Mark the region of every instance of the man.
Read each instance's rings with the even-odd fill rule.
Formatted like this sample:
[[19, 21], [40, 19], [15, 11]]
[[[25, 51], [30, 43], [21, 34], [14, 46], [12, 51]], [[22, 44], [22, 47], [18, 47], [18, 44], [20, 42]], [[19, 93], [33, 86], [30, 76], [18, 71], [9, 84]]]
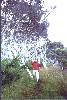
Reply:
[[32, 62], [33, 74], [36, 78], [36, 79], [38, 83], [39, 77], [39, 70], [41, 66], [38, 62], [39, 61], [35, 60], [33, 61]]

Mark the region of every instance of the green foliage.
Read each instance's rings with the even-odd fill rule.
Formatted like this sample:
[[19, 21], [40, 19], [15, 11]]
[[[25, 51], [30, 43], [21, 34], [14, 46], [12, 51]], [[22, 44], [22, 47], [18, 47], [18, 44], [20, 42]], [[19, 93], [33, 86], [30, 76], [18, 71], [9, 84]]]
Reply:
[[8, 58], [4, 59], [1, 61], [2, 66], [4, 66], [8, 64], [9, 64], [10, 60], [11, 59], [6, 59]]
[[35, 81], [31, 79], [26, 71], [27, 70], [23, 70], [21, 74], [22, 76], [23, 77], [17, 80], [18, 81], [11, 83], [13, 84], [7, 85], [4, 87], [3, 86], [3, 90], [2, 99], [5, 100], [9, 100], [10, 99], [15, 100], [19, 99], [17, 100], [23, 100], [25, 98], [30, 98], [28, 97], [33, 95], [32, 94], [33, 88], [35, 84]]
[[47, 44], [47, 58], [49, 58], [53, 60], [56, 58], [56, 50], [59, 49], [63, 49], [64, 48], [62, 43], [60, 42], [53, 42], [49, 41]]
[[1, 62], [2, 70], [5, 71], [8, 67], [9, 63], [11, 63], [11, 60], [6, 58], [7, 59], [3, 59]]
[[64, 72], [63, 72], [57, 68], [51, 66], [47, 69], [43, 68], [41, 68], [40, 73], [40, 79], [38, 83], [36, 83], [34, 79], [31, 79], [26, 71], [27, 70], [22, 70], [21, 77], [21, 78], [14, 82], [13, 80], [12, 84], [8, 85], [6, 85], [3, 87], [3, 91], [2, 98], [3, 99], [9, 100], [9, 98], [13, 100], [18, 99], [20, 100], [25, 99], [65, 99], [66, 97], [63, 93], [63, 91], [66, 95], [67, 93], [67, 87], [66, 89], [67, 85], [67, 76], [66, 78], [67, 74]]
[[[53, 67], [49, 67], [49, 69], [47, 69], [47, 70], [43, 68], [43, 69], [40, 70], [40, 76], [42, 79], [42, 83], [43, 97], [44, 95], [43, 99], [44, 97], [48, 99], [48, 98], [53, 99], [63, 99], [67, 97], [63, 95], [65, 94], [63, 94], [62, 93], [63, 89], [65, 92], [66, 95], [67, 94], [67, 90], [66, 85], [67, 87], [66, 83], [67, 83], [67, 79], [66, 77], [66, 81], [65, 83], [64, 81], [65, 75], [64, 77], [65, 73], [64, 74], [63, 76], [62, 72], [63, 71], [61, 71], [57, 68]], [[64, 88], [64, 86], [65, 86], [65, 87]]]
[[64, 49], [56, 49], [56, 54], [57, 56], [56, 57], [60, 64], [61, 62], [64, 67], [66, 67], [67, 65], [67, 51], [64, 47]]
[[[20, 64], [20, 60], [19, 57], [15, 57], [14, 59], [10, 60], [7, 59], [3, 60], [2, 59], [2, 64], [4, 68], [2, 68], [3, 73], [4, 71], [2, 82], [3, 80], [3, 84], [2, 88], [3, 92], [2, 97], [3, 100], [5, 99], [7, 100], [11, 99], [14, 100], [18, 98], [19, 100], [26, 99], [63, 99], [67, 98], [67, 73], [65, 71], [61, 71], [59, 68], [51, 66], [49, 63], [46, 65], [50, 66], [46, 69], [47, 68], [41, 68], [40, 71], [40, 79], [38, 83], [36, 83], [34, 79], [31, 79], [26, 70], [22, 68], [21, 68]], [[32, 65], [31, 67], [31, 62], [29, 59], [28, 63], [27, 61], [25, 66], [29, 66], [28, 67], [31, 71]], [[7, 66], [8, 64], [8, 68]], [[6, 69], [7, 67], [7, 71]]]
[[61, 45], [61, 42], [53, 42], [53, 43], [49, 41], [47, 44], [47, 51], [46, 52], [47, 58], [53, 60], [53, 62], [59, 61], [57, 62], [62, 66], [66, 67], [67, 65], [67, 48], [64, 47], [62, 43]]
[[2, 83], [3, 85], [8, 84], [15, 80], [19, 79], [21, 76], [22, 70], [20, 66], [20, 60], [18, 56], [12, 59], [13, 60], [5, 59], [1, 61], [2, 63], [1, 62], [2, 66]]
[[49, 69], [50, 66], [52, 66], [54, 65], [50, 62], [47, 62], [46, 65]]
[[32, 70], [32, 65], [31, 60], [30, 60], [26, 62], [25, 65], [26, 66], [31, 70]]

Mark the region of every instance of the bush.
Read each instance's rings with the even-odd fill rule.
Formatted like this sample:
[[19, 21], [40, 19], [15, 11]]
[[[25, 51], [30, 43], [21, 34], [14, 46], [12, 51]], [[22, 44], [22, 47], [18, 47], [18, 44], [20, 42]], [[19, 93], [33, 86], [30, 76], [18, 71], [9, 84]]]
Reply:
[[2, 63], [1, 62], [2, 66], [2, 73], [1, 71], [2, 75], [2, 85], [10, 83], [15, 80], [19, 79], [21, 76], [22, 70], [20, 66], [20, 61], [18, 56], [12, 59], [13, 60], [5, 59], [1, 61]]
[[22, 77], [16, 81], [12, 82], [12, 85], [11, 83], [9, 87], [9, 85], [4, 85], [6, 86], [2, 88], [4, 89], [1, 90], [3, 90], [2, 99], [5, 100], [11, 100], [9, 99], [14, 100], [18, 100], [16, 99], [20, 100], [24, 100], [26, 98], [31, 98], [33, 93], [33, 89], [35, 85], [36, 82], [32, 79], [31, 79], [26, 71], [27, 70], [22, 70]]
[[26, 62], [25, 65], [26, 66], [30, 69], [28, 70], [32, 70], [32, 67], [31, 60], [30, 60]]
[[[67, 74], [59, 69], [58, 67], [49, 66], [49, 68], [45, 69], [47, 68], [42, 68], [41, 66], [40, 73], [40, 78], [39, 82], [36, 82], [33, 78], [32, 80], [25, 69], [20, 69], [22, 68], [18, 66], [16, 67], [11, 67], [8, 72], [11, 74], [12, 72], [12, 75], [14, 75], [14, 76], [14, 78], [18, 75], [20, 75], [20, 78], [18, 80], [14, 81], [12, 79], [11, 83], [12, 81], [12, 84], [6, 85], [3, 87], [3, 99], [6, 100], [4, 99], [9, 100], [11, 98], [13, 100], [17, 99], [18, 98], [19, 100], [30, 99], [66, 99], [67, 97], [66, 98], [67, 92]], [[29, 62], [31, 61], [27, 62], [27, 66], [31, 67], [31, 62]], [[13, 76], [10, 75], [7, 76], [12, 77], [13, 77]]]
[[41, 82], [43, 94], [42, 95], [43, 98], [47, 98], [54, 99], [52, 98], [57, 99], [55, 98], [60, 99], [66, 98], [64, 96], [60, 94], [61, 88], [61, 83], [62, 85], [64, 81], [62, 73], [58, 68], [53, 67], [49, 67], [49, 69], [42, 68], [40, 71], [40, 77], [42, 80], [42, 84]]
[[60, 94], [61, 95], [65, 97], [67, 100], [67, 71], [63, 70], [62, 72], [63, 76], [63, 82], [61, 83]]

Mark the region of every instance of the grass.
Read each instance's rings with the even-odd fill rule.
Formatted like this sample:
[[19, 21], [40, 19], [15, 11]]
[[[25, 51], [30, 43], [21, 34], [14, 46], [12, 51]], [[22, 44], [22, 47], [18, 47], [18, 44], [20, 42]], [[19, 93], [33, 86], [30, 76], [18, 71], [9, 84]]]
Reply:
[[[42, 82], [42, 86], [43, 86], [43, 95], [45, 95], [45, 98], [51, 98], [51, 99], [64, 99], [65, 96], [64, 95], [61, 95], [61, 91], [63, 91], [64, 88], [63, 88], [63, 85], [65, 85], [64, 81], [65, 81], [64, 78], [65, 76], [64, 76], [66, 73], [64, 73], [64, 75], [63, 74], [62, 71], [55, 67], [49, 67], [49, 69], [46, 70], [46, 69], [43, 68], [40, 70], [40, 78], [42, 78], [42, 80], [43, 82]], [[67, 82], [67, 78], [66, 78], [66, 82]], [[67, 95], [67, 92], [65, 91]], [[66, 88], [67, 91], [67, 88]], [[66, 85], [67, 86], [67, 85]], [[63, 89], [62, 88], [63, 88]]]
[[15, 99], [23, 100], [21, 99], [25, 97], [23, 97], [23, 92], [28, 90], [28, 91], [34, 86], [35, 82], [34, 80], [30, 79], [30, 78], [25, 70], [23, 70], [22, 74], [22, 78], [18, 80], [17, 81], [12, 83], [11, 85], [9, 84], [10, 85], [6, 85], [3, 87], [3, 91], [2, 98], [4, 100], [11, 100], [9, 99], [13, 100], [17, 100]]
[[31, 79], [26, 71], [27, 70], [22, 70], [21, 77], [21, 78], [14, 82], [11, 83], [13, 84], [9, 84], [2, 87], [2, 92], [3, 92], [2, 96], [2, 100], [22, 100], [27, 99], [31, 100], [32, 99], [37, 99], [35, 100], [40, 99], [49, 99], [47, 100], [54, 99], [65, 99], [66, 97], [62, 92], [63, 90], [66, 94], [67, 92], [67, 74], [66, 72], [62, 72], [62, 71], [55, 67], [49, 67], [48, 69], [42, 68], [41, 67], [40, 74], [40, 85], [39, 83], [35, 83], [37, 82], [33, 79]]

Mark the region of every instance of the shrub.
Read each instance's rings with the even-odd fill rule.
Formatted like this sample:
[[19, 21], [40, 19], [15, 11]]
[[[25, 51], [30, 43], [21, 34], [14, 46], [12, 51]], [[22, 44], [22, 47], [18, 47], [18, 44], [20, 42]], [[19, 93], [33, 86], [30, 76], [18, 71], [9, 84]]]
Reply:
[[35, 85], [36, 82], [32, 79], [31, 79], [26, 71], [27, 70], [22, 70], [22, 77], [16, 81], [12, 82], [13, 83], [9, 85], [11, 86], [5, 85], [5, 87], [3, 87], [3, 91], [2, 98], [4, 100], [10, 100], [8, 99], [14, 100], [18, 100], [16, 99], [20, 100], [24, 100], [24, 98], [31, 98], [33, 93], [33, 89]]
[[[28, 74], [25, 69], [21, 69], [21, 67], [11, 67], [9, 70], [9, 72], [12, 72], [15, 77], [15, 73], [17, 76], [18, 74], [22, 76], [16, 81], [12, 81], [12, 84], [9, 84], [9, 86], [7, 85], [6, 84], [4, 88], [3, 86], [3, 99], [9, 100], [10, 97], [12, 100], [14, 100], [18, 98], [19, 100], [30, 99], [66, 99], [67, 97], [66, 98], [67, 92], [67, 74], [59, 69], [59, 68], [51, 66], [48, 67], [50, 68], [45, 69], [47, 68], [42, 68], [41, 66], [40, 73], [40, 78], [39, 82], [36, 82], [33, 78], [32, 80]], [[29, 62], [27, 63], [28, 67], [29, 65], [28, 66], [29, 63], [31, 68], [31, 63]]]
[[60, 94], [61, 87], [61, 83], [64, 81], [63, 78], [62, 72], [57, 68], [53, 67], [49, 67], [49, 69], [42, 68], [40, 71], [40, 77], [42, 80], [42, 84], [41, 82], [42, 86], [43, 94], [42, 93], [44, 99], [45, 98], [51, 98], [49, 99], [55, 98], [56, 100], [56, 97], [60, 99], [62, 98], [63, 99], [64, 98], [63, 95]]
[[60, 91], [60, 95], [61, 95], [67, 99], [67, 71], [62, 70], [64, 71], [62, 71], [63, 77], [63, 82], [59, 85], [61, 85]]
[[31, 60], [30, 60], [26, 62], [25, 65], [26, 66], [31, 70], [32, 70], [32, 67]]
[[6, 59], [2, 60], [2, 73], [1, 71], [2, 75], [2, 83], [3, 85], [6, 84], [10, 83], [15, 80], [19, 79], [21, 76], [22, 70], [20, 66], [20, 60], [18, 56], [12, 59], [13, 60]]

